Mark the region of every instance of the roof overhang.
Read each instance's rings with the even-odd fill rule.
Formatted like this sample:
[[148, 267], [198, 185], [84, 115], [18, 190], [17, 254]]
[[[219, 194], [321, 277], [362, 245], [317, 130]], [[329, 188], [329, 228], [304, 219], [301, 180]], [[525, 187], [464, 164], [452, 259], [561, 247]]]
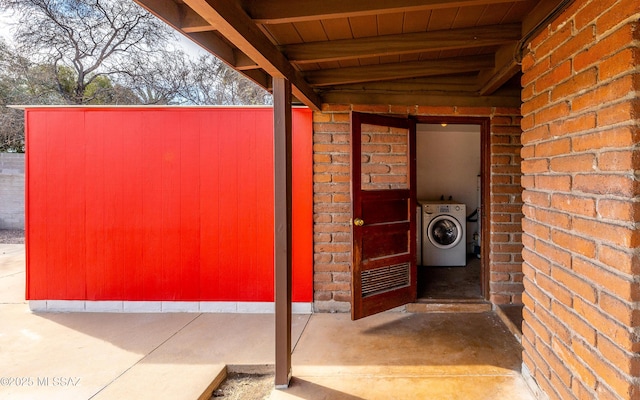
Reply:
[[519, 60], [532, 34], [545, 26], [545, 22], [556, 12], [569, 4], [571, 0], [398, 0], [317, 0], [299, 1], [277, 0], [135, 0], [141, 5], [257, 84], [271, 91], [273, 78], [284, 78], [291, 82], [293, 96], [300, 102], [314, 109], [320, 109], [323, 103], [470, 105], [520, 106]]

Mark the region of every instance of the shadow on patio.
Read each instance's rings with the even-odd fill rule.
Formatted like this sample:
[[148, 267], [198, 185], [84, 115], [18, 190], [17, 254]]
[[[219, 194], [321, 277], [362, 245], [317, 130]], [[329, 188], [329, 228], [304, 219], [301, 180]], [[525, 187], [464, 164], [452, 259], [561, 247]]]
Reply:
[[[79, 379], [78, 386], [0, 385], [0, 399], [43, 398], [109, 399], [114, 398], [161, 399], [200, 399], [226, 364], [243, 365], [272, 364], [274, 359], [274, 317], [268, 314], [200, 314], [194, 313], [150, 314], [68, 313], [35, 314], [29, 311], [24, 299], [24, 246], [12, 245], [2, 249], [4, 254], [0, 259], [0, 293], [4, 293], [0, 306], [3, 322], [0, 328], [0, 360], [7, 376], [41, 378], [65, 377]], [[520, 375], [521, 347], [494, 313], [423, 313], [388, 312], [353, 322], [347, 314], [295, 315], [293, 323], [293, 379], [289, 390], [273, 390], [271, 399], [469, 399], [533, 399]]]
[[494, 313], [428, 313], [412, 314], [396, 312], [388, 312], [352, 322], [346, 314], [313, 314], [293, 354], [293, 380], [289, 390], [273, 392], [271, 399], [393, 399], [533, 399], [520, 374], [522, 347]]

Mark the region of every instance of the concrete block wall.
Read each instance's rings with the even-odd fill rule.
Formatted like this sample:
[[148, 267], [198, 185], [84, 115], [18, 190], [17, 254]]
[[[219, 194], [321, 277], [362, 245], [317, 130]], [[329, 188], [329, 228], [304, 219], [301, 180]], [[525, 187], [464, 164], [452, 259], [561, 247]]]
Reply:
[[525, 371], [533, 377], [541, 389], [552, 399], [640, 399], [640, 275], [640, 263], [638, 258], [640, 210], [638, 176], [640, 161], [638, 156], [640, 101], [637, 94], [640, 88], [640, 2], [625, 0], [585, 0], [575, 2], [532, 41], [523, 62], [522, 178], [524, 206], [523, 268], [525, 279], [523, 342]]
[[[489, 270], [490, 278], [489, 298], [496, 304], [520, 304], [522, 300], [522, 230], [521, 225], [522, 213], [520, 157], [520, 110], [508, 108], [471, 107], [374, 106], [362, 105], [325, 105], [322, 111], [314, 113], [314, 176], [314, 302], [316, 311], [345, 312], [350, 309], [351, 231], [349, 221], [351, 217], [350, 168], [350, 111], [387, 114], [406, 115], [487, 117], [491, 122], [491, 180], [490, 184], [492, 220], [490, 226], [491, 245]], [[401, 151], [390, 146], [390, 151]]]
[[24, 229], [25, 219], [25, 202], [24, 198], [25, 192], [25, 153], [0, 153], [0, 229]]

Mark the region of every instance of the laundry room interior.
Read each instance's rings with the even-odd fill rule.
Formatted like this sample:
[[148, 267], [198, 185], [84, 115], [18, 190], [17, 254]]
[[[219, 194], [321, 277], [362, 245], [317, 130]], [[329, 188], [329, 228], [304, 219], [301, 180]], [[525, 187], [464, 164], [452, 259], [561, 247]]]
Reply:
[[417, 229], [418, 300], [447, 300], [456, 299], [465, 300], [482, 299], [480, 246], [481, 232], [480, 218], [481, 200], [481, 125], [443, 124], [418, 124], [416, 133]]

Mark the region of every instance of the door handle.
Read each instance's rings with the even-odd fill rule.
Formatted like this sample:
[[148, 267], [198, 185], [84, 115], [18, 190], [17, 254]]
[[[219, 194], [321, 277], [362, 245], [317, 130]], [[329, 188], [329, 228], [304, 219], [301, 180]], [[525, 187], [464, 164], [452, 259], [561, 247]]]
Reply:
[[354, 223], [354, 225], [359, 226], [359, 227], [364, 225], [364, 221], [363, 220], [359, 218], [355, 218]]

